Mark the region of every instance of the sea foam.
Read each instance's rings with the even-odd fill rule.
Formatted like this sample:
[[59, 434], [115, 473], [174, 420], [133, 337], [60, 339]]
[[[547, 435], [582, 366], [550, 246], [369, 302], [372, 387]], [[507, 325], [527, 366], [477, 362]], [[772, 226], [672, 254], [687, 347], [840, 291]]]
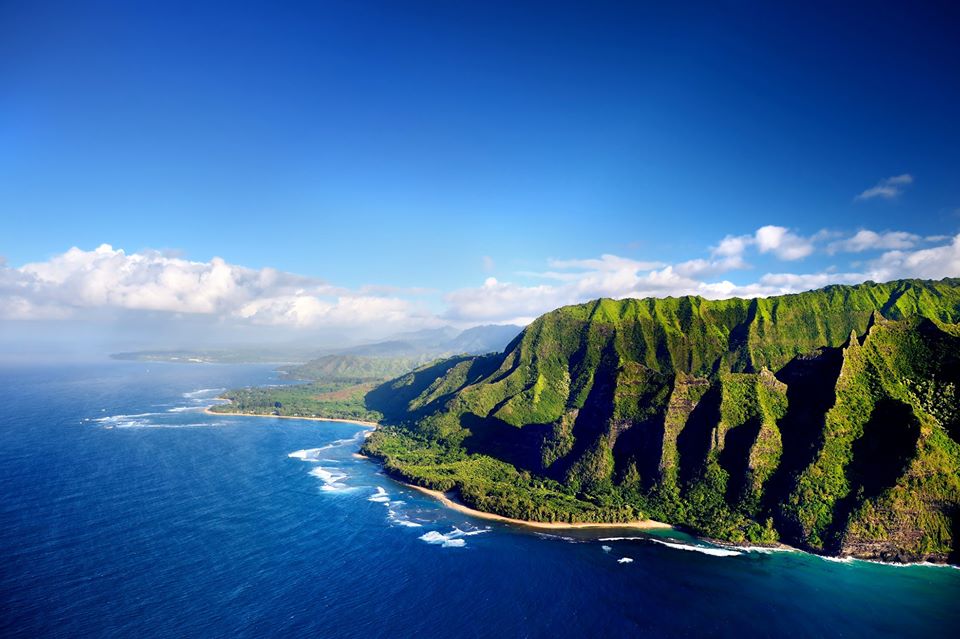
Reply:
[[451, 531], [447, 533], [442, 533], [438, 531], [430, 531], [420, 536], [420, 539], [431, 544], [441, 545], [441, 547], [463, 547], [467, 544], [463, 537], [480, 534], [490, 531], [488, 529], [469, 531], [464, 531], [454, 526]]
[[379, 503], [386, 503], [390, 502], [389, 495], [386, 490], [379, 486], [375, 489], [378, 491], [369, 497], [368, 496], [368, 501]]
[[417, 528], [422, 527], [422, 524], [411, 521], [400, 515], [394, 510], [391, 507], [388, 511], [388, 520], [393, 524], [406, 527]]
[[314, 448], [312, 449], [302, 449], [288, 454], [288, 457], [298, 459], [307, 462], [315, 462], [319, 461], [318, 454], [324, 449], [318, 448]]
[[336, 491], [348, 488], [345, 484], [341, 483], [341, 480], [345, 479], [349, 476], [337, 470], [339, 469], [326, 469], [318, 465], [311, 470], [309, 474], [320, 479], [323, 483], [322, 490], [329, 491]]
[[713, 556], [722, 557], [737, 556], [743, 554], [739, 551], [721, 548], [700, 546], [696, 545], [671, 542], [657, 539], [650, 539], [654, 542], [675, 549], [687, 551], [697, 552]]
[[202, 397], [206, 395], [214, 394], [222, 392], [226, 390], [225, 388], [207, 388], [205, 389], [199, 389], [192, 391], [183, 393], [182, 397], [190, 399], [197, 399]]

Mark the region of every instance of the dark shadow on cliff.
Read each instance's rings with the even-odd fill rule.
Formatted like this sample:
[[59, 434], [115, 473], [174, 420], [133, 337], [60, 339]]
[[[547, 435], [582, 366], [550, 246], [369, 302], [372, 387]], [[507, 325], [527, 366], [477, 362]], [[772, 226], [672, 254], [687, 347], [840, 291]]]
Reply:
[[951, 531], [952, 539], [952, 550], [947, 560], [950, 563], [956, 566], [960, 565], [960, 508], [956, 508], [952, 514], [952, 527]]
[[854, 442], [852, 448], [852, 460], [844, 470], [851, 489], [848, 495], [835, 504], [831, 528], [828, 538], [837, 551], [851, 513], [865, 501], [877, 497], [885, 490], [893, 486], [906, 469], [911, 459], [915, 456], [920, 435], [920, 424], [909, 405], [895, 399], [882, 399], [876, 403], [869, 420], [864, 426], [863, 435]]
[[564, 480], [568, 471], [597, 441], [601, 437], [607, 437], [614, 406], [614, 396], [617, 380], [617, 355], [612, 339], [605, 347], [595, 371], [592, 386], [586, 399], [575, 420], [572, 431], [574, 442], [570, 453], [555, 462], [550, 469], [550, 476], [560, 481]]
[[719, 385], [713, 383], [690, 414], [683, 428], [677, 438], [679, 477], [681, 484], [687, 484], [698, 477], [703, 468], [710, 448], [714, 430], [720, 422], [720, 406], [722, 397]]
[[741, 500], [747, 485], [749, 460], [751, 447], [758, 437], [762, 424], [760, 418], [754, 417], [739, 426], [729, 429], [724, 438], [724, 445], [718, 459], [720, 465], [729, 475], [725, 497], [728, 504], [735, 504]]
[[[796, 357], [776, 373], [776, 377], [787, 385], [788, 410], [785, 416], [778, 422], [782, 443], [782, 452], [779, 466], [766, 484], [762, 504], [768, 509], [776, 513], [778, 504], [782, 503], [795, 487], [798, 476], [814, 459], [822, 443], [825, 416], [836, 400], [835, 390], [843, 360], [842, 348], [822, 348], [814, 354]], [[797, 523], [780, 519], [777, 523], [778, 529], [790, 539], [798, 540], [804, 537]]]
[[622, 477], [631, 463], [635, 463], [641, 478], [643, 487], [648, 489], [653, 487], [659, 479], [659, 465], [662, 452], [664, 429], [664, 415], [658, 415], [652, 418], [631, 424], [619, 434], [613, 448], [615, 467], [614, 473], [615, 477]]
[[488, 455], [505, 461], [520, 469], [536, 473], [541, 473], [541, 448], [545, 437], [552, 432], [552, 424], [529, 424], [522, 427], [517, 427], [497, 418], [484, 418], [471, 413], [466, 413], [460, 417], [460, 426], [469, 430], [471, 434], [463, 440], [462, 445], [467, 453]]
[[[407, 374], [379, 385], [368, 392], [364, 399], [366, 408], [383, 413], [387, 422], [401, 421], [416, 417], [415, 413], [408, 413], [408, 404], [424, 392], [436, 381], [448, 373], [451, 369], [465, 361], [471, 361], [470, 371], [467, 376], [468, 381], [473, 381], [495, 370], [502, 359], [502, 354], [481, 356], [459, 356], [438, 361], [415, 370]], [[442, 406], [458, 389], [453, 389], [450, 393], [432, 403], [436, 407]]]

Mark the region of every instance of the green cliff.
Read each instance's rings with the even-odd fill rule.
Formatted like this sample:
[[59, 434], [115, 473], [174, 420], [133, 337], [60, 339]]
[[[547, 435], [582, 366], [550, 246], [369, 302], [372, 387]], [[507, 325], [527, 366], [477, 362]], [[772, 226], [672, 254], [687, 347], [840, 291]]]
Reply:
[[367, 406], [382, 413], [390, 426], [375, 433], [365, 450], [383, 460], [387, 471], [423, 486], [458, 491], [462, 500], [481, 509], [533, 520], [620, 521], [643, 516], [685, 526], [706, 535], [738, 542], [785, 542], [820, 552], [894, 560], [953, 560], [960, 521], [960, 431], [956, 389], [960, 378], [960, 279], [841, 286], [765, 299], [712, 301], [696, 297], [613, 301], [608, 299], [557, 309], [538, 318], [499, 355], [455, 358], [426, 366], [374, 389], [366, 396]]

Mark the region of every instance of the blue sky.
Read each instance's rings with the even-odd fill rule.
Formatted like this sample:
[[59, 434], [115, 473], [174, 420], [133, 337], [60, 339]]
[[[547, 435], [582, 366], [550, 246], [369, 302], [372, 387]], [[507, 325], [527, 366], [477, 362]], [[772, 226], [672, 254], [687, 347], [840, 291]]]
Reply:
[[[297, 274], [343, 289], [347, 296], [397, 295], [444, 321], [505, 321], [537, 314], [531, 305], [471, 315], [454, 303], [465, 292], [510, 283], [526, 299], [559, 282], [555, 261], [598, 260], [605, 254], [655, 269], [699, 259], [713, 261], [724, 237], [753, 237], [740, 263], [695, 274], [697, 283], [729, 282], [738, 294], [767, 294], [791, 287], [753, 288], [766, 274], [825, 275], [849, 282], [861, 275], [959, 275], [948, 249], [960, 225], [960, 53], [958, 12], [947, 3], [784, 7], [715, 2], [674, 8], [638, 3], [450, 3], [404, 2], [240, 3], [10, 2], [0, 4], [0, 250], [9, 280], [22, 277], [24, 264], [50, 262], [74, 246], [90, 254], [103, 243], [137, 256], [150, 249], [204, 264], [216, 256], [235, 266]], [[812, 244], [805, 255], [759, 244], [756, 231], [770, 225]], [[542, 304], [565, 303], [580, 295], [657, 293], [662, 289], [627, 286], [582, 286], [577, 294], [541, 296]], [[933, 250], [946, 252], [914, 259], [924, 268], [878, 269], [886, 250]], [[837, 245], [863, 230], [905, 233], [914, 239], [883, 239], [852, 253]], [[678, 284], [662, 293], [705, 292]], [[579, 262], [577, 278], [597, 266]]]

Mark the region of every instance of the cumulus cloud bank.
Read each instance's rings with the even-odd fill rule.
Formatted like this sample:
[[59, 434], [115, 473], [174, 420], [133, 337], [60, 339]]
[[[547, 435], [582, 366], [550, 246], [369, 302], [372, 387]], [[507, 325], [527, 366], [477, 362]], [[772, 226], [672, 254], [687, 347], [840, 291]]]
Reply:
[[[549, 260], [544, 271], [515, 273], [516, 282], [489, 277], [480, 286], [461, 288], [440, 295], [430, 311], [423, 302], [424, 292], [373, 286], [356, 289], [339, 287], [320, 279], [269, 269], [251, 269], [214, 258], [208, 261], [194, 261], [150, 251], [129, 254], [106, 244], [90, 251], [73, 248], [49, 260], [13, 267], [0, 263], [0, 320], [52, 320], [86, 318], [103, 313], [148, 312], [172, 319], [200, 318], [225, 325], [309, 330], [346, 329], [353, 333], [375, 328], [381, 334], [454, 322], [463, 326], [491, 322], [527, 322], [552, 308], [602, 297], [618, 298], [693, 294], [711, 298], [764, 296], [802, 291], [831, 284], [889, 280], [907, 277], [938, 278], [960, 275], [960, 235], [923, 237], [909, 232], [861, 229], [851, 234], [824, 230], [808, 237], [782, 226], [766, 225], [752, 233], [725, 236], [702, 257], [671, 263], [605, 254], [595, 258]], [[807, 272], [779, 269], [749, 276], [751, 258], [793, 265], [815, 254], [827, 260], [846, 255], [858, 259], [839, 268], [834, 265]]]
[[319, 326], [349, 326], [371, 322], [405, 324], [421, 315], [411, 301], [397, 297], [372, 295], [331, 285], [321, 280], [267, 268], [258, 270], [230, 264], [216, 257], [206, 262], [191, 261], [154, 252], [128, 254], [105, 244], [91, 251], [74, 248], [45, 262], [30, 263], [18, 268], [0, 267], [0, 319], [51, 319], [75, 317], [90, 309], [108, 309], [163, 312], [177, 314], [208, 315], [263, 325], [304, 327]]
[[[788, 263], [813, 254], [825, 240], [837, 237], [838, 233], [823, 231], [807, 238], [782, 227], [766, 226], [749, 235], [727, 236], [711, 249], [711, 259], [696, 259], [674, 264], [644, 263], [606, 255], [600, 260], [570, 260], [560, 263], [561, 270], [541, 274], [552, 283], [525, 285], [488, 278], [482, 287], [461, 289], [447, 294], [447, 318], [480, 321], [505, 321], [524, 322], [552, 308], [600, 297], [621, 298], [656, 296], [700, 295], [709, 298], [769, 296], [804, 291], [832, 284], [854, 284], [869, 280], [878, 281], [906, 278], [936, 279], [960, 275], [960, 236], [925, 238], [905, 232], [878, 232], [863, 230], [842, 239], [835, 239], [822, 247], [823, 253], [883, 251], [854, 269], [842, 270], [830, 268], [808, 273], [769, 272], [744, 285], [717, 276], [748, 268], [746, 252], [769, 253]], [[947, 242], [939, 246], [906, 250], [931, 241]]]

